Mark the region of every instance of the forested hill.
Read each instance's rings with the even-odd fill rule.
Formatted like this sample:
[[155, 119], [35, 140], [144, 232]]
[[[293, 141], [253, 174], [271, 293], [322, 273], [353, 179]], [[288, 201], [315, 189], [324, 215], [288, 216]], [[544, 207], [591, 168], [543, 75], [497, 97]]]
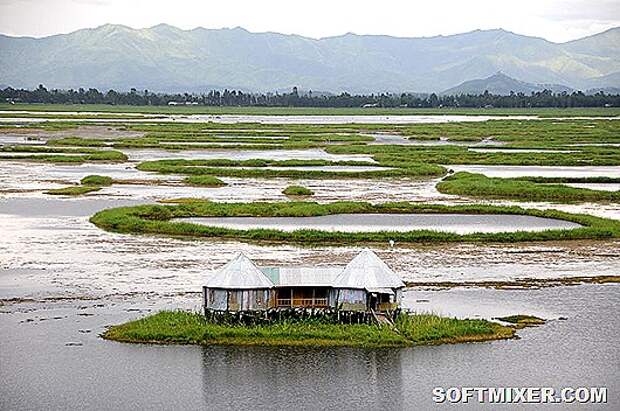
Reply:
[[237, 89], [246, 92], [289, 91], [294, 85], [301, 89], [334, 93], [411, 92], [438, 93], [470, 80], [486, 78], [498, 72], [527, 83], [540, 84], [559, 84], [578, 90], [620, 86], [620, 27], [592, 36], [562, 44], [501, 30], [478, 30], [456, 35], [421, 38], [402, 38], [386, 36], [349, 34], [319, 39], [273, 33], [253, 33], [241, 28], [215, 30], [200, 28], [186, 31], [164, 24], [144, 29], [135, 29], [118, 25], [110, 25], [42, 38], [0, 36], [0, 83], [14, 87], [35, 88], [41, 83], [50, 88], [73, 89], [94, 87], [103, 90], [149, 89], [158, 92], [202, 92], [213, 89]]

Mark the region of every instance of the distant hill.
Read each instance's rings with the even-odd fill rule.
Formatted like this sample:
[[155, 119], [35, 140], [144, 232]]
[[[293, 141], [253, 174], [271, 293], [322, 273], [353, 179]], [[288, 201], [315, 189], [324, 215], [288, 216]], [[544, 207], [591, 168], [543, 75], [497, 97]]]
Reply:
[[489, 77], [482, 79], [478, 79], [466, 81], [455, 87], [445, 90], [440, 94], [449, 95], [472, 94], [481, 94], [487, 91], [492, 94], [501, 95], [509, 95], [511, 92], [528, 94], [546, 89], [556, 92], [571, 92], [574, 90], [569, 87], [555, 84], [535, 84], [523, 82], [510, 77], [502, 73], [498, 73]]
[[478, 30], [457, 35], [422, 38], [402, 38], [386, 36], [349, 34], [319, 39], [273, 33], [252, 33], [242, 28], [212, 30], [201, 28], [186, 31], [164, 24], [145, 29], [135, 29], [119, 25], [110, 25], [42, 38], [0, 36], [0, 83], [18, 87], [32, 88], [42, 83], [51, 88], [95, 87], [104, 90], [111, 89], [127, 90], [132, 87], [154, 91], [204, 91], [211, 88], [232, 88], [250, 91], [290, 90], [294, 86], [304, 90], [362, 93], [389, 91], [396, 92], [440, 92], [473, 79], [484, 79], [500, 71], [507, 76], [532, 84], [562, 84], [575, 89], [620, 87], [620, 27], [596, 35], [562, 44], [501, 30]]

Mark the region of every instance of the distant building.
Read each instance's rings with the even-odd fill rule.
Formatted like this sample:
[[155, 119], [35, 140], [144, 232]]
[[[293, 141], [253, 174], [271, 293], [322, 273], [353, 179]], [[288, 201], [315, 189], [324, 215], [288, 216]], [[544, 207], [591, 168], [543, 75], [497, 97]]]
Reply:
[[368, 311], [383, 312], [393, 311], [399, 308], [403, 289], [405, 285], [398, 275], [387, 266], [375, 253], [367, 249], [359, 253], [350, 263], [343, 267], [258, 267], [246, 256], [242, 253], [237, 254], [234, 258], [211, 276], [203, 287], [203, 296], [205, 311], [227, 311], [231, 312], [258, 311], [280, 308], [309, 308], [324, 309], [328, 308], [346, 311], [364, 312]]

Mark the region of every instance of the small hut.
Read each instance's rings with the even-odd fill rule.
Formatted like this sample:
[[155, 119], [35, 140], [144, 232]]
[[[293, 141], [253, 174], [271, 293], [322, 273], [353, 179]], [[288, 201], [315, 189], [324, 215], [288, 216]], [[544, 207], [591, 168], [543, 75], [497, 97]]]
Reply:
[[238, 253], [235, 257], [209, 278], [203, 288], [204, 307], [209, 310], [234, 312], [243, 311], [261, 311], [273, 306], [273, 282], [246, 256], [242, 253]]
[[398, 275], [379, 258], [375, 253], [368, 249], [364, 249], [353, 259], [335, 279], [332, 286], [332, 300], [336, 300], [339, 309], [347, 311], [389, 311], [397, 308], [402, 297], [402, 289], [406, 286]]
[[205, 311], [226, 311], [231, 312], [254, 311], [264, 311], [270, 309], [304, 308], [309, 309], [335, 309], [343, 311], [368, 312], [384, 312], [396, 310], [399, 306], [405, 285], [397, 274], [393, 271], [371, 250], [365, 249], [344, 267], [258, 267], [242, 253], [237, 254], [233, 259], [210, 277], [203, 288], [203, 295]]

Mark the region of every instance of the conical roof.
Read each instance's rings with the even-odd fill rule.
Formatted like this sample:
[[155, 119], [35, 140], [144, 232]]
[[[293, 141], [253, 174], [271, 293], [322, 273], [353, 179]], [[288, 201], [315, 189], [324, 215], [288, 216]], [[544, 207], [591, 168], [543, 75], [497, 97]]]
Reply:
[[261, 289], [270, 288], [274, 286], [271, 280], [246, 256], [240, 252], [230, 261], [208, 278], [205, 286], [211, 288], [234, 289]]
[[375, 253], [368, 249], [364, 249], [354, 258], [334, 280], [334, 287], [342, 288], [365, 289], [369, 291], [387, 288], [400, 288], [406, 286], [398, 275], [383, 262]]

